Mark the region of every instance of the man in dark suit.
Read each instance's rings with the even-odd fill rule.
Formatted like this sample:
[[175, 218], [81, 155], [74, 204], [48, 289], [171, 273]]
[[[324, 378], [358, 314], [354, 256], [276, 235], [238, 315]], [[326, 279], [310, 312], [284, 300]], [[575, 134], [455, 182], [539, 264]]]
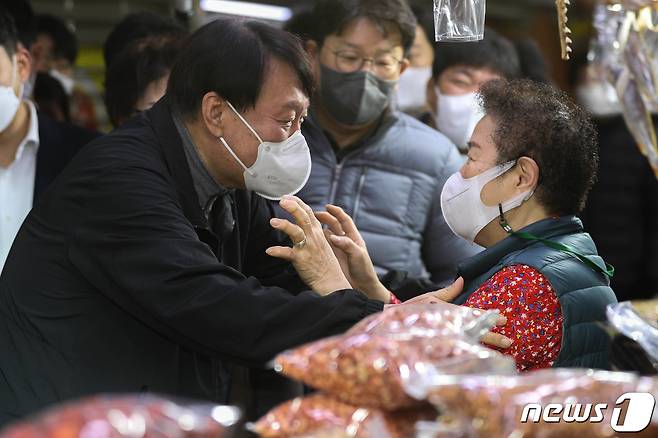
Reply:
[[[380, 311], [391, 296], [368, 297], [350, 287], [314, 213], [297, 198], [285, 196], [306, 181], [310, 164], [309, 150], [299, 130], [309, 104], [313, 78], [304, 50], [292, 35], [262, 23], [218, 19], [200, 29], [188, 40], [171, 73], [167, 95], [151, 109], [82, 149], [25, 219], [0, 278], [0, 424], [62, 400], [100, 392], [156, 392], [225, 402], [250, 393], [230, 376], [235, 364], [259, 368], [284, 349], [343, 331], [367, 315]], [[255, 412], [262, 412], [281, 399], [282, 394], [275, 388], [265, 401], [241, 400]], [[296, 222], [272, 219], [272, 207], [261, 195], [282, 199], [281, 205]], [[431, 293], [426, 301], [437, 301]]]
[[30, 42], [21, 40], [14, 25], [13, 17], [0, 5], [0, 206], [0, 271], [1, 271], [14, 238], [24, 219], [31, 208], [45, 190], [82, 146], [98, 135], [71, 125], [56, 122], [37, 112], [33, 103], [23, 98], [25, 93], [25, 85], [29, 80], [31, 73], [31, 58], [26, 48]]

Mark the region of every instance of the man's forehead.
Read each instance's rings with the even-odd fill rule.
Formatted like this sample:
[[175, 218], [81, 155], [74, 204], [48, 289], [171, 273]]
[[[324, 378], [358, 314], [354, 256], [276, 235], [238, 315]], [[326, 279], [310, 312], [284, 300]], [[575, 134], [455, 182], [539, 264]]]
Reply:
[[366, 17], [357, 17], [347, 23], [335, 33], [328, 36], [328, 38], [332, 38], [345, 45], [363, 49], [373, 47], [382, 50], [392, 50], [398, 47], [403, 50], [402, 36], [400, 30], [396, 24], [391, 22], [380, 23], [372, 20]]

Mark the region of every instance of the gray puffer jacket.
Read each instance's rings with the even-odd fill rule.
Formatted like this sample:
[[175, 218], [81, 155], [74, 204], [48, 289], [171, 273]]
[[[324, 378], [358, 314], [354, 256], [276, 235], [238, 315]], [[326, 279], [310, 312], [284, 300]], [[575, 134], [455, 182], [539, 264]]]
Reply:
[[373, 261], [380, 275], [392, 270], [405, 271], [413, 277], [430, 277], [437, 284], [450, 283], [454, 278], [458, 262], [477, 253], [481, 249], [453, 235], [443, 218], [440, 205], [440, 195], [446, 179], [461, 167], [463, 160], [455, 146], [443, 135], [405, 114], [396, 112], [386, 114], [372, 135], [347, 149], [337, 150], [327, 136], [311, 118], [304, 123], [302, 131], [310, 147], [313, 164], [310, 180], [298, 195], [315, 209], [322, 211], [327, 203], [338, 205], [351, 215], [364, 238]]

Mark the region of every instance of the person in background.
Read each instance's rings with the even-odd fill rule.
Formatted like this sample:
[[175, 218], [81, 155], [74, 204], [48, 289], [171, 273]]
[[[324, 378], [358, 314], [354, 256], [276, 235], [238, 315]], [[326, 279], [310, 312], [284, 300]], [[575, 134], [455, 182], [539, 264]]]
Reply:
[[[658, 180], [647, 160], [640, 151], [625, 122], [615, 88], [603, 79], [603, 74], [597, 70], [596, 64], [590, 67], [583, 60], [574, 64], [574, 71], [579, 74], [576, 90], [577, 99], [592, 115], [600, 137], [600, 167], [598, 179], [591, 192], [583, 216], [583, 221], [597, 244], [599, 252], [617, 268], [611, 283], [620, 301], [654, 298], [658, 293]], [[653, 116], [654, 126], [658, 131], [658, 116]]]
[[[94, 131], [99, 129], [99, 122], [94, 100], [91, 95], [76, 79], [76, 60], [78, 53], [78, 41], [75, 33], [69, 25], [61, 18], [48, 14], [41, 14], [37, 16], [36, 26], [37, 38], [31, 49], [34, 57], [35, 67], [38, 73], [47, 73], [59, 81], [69, 97], [70, 105], [71, 122], [77, 125]], [[39, 107], [41, 103], [35, 98], [35, 101]]]
[[301, 41], [305, 42], [310, 39], [315, 25], [314, 15], [312, 9], [304, 9], [294, 14], [284, 25], [283, 29], [297, 36]]
[[142, 12], [128, 15], [119, 22], [112, 30], [105, 41], [103, 47], [103, 55], [107, 72], [114, 60], [124, 49], [141, 40], [146, 39], [156, 39], [160, 38], [169, 39], [183, 39], [187, 34], [186, 30], [172, 20], [157, 14], [149, 12]]
[[547, 61], [535, 40], [531, 38], [525, 38], [514, 42], [515, 47], [519, 58], [521, 72], [520, 77], [529, 79], [540, 83], [553, 84]]
[[169, 38], [148, 38], [137, 41], [120, 52], [113, 61], [106, 73], [105, 91], [105, 102], [108, 114], [112, 123], [117, 128], [135, 114], [145, 111], [153, 106], [165, 93], [170, 72], [180, 48], [181, 40]]
[[346, 209], [353, 217], [362, 231], [379, 274], [383, 275], [390, 270], [406, 270], [418, 276], [430, 277], [440, 284], [452, 282], [458, 261], [473, 254], [477, 248], [453, 236], [442, 218], [439, 196], [447, 176], [459, 168], [461, 161], [458, 151], [448, 139], [412, 117], [397, 111], [392, 107], [397, 81], [409, 64], [407, 57], [413, 44], [417, 22], [405, 0], [322, 0], [315, 5], [314, 13], [316, 22], [311, 40], [306, 41], [306, 48], [313, 65], [318, 87], [312, 101], [312, 108], [301, 130], [309, 143], [313, 165], [308, 182], [298, 195], [318, 211], [328, 204], [336, 204]]
[[[587, 114], [562, 92], [552, 86], [523, 79], [514, 81], [496, 80], [484, 84], [479, 92], [485, 115], [477, 125], [469, 142], [468, 161], [445, 184], [441, 197], [444, 217], [455, 234], [468, 241], [474, 241], [487, 249], [460, 264], [457, 283], [464, 290], [446, 298], [455, 304], [478, 308], [499, 310], [507, 323], [495, 328], [491, 331], [502, 336], [497, 339], [498, 348], [514, 358], [520, 372], [550, 367], [608, 368], [609, 337], [601, 325], [606, 321], [606, 306], [618, 302], [608, 280], [615, 272], [597, 253], [596, 245], [576, 216], [583, 208], [596, 176], [598, 160], [596, 131]], [[414, 288], [419, 291], [431, 289], [431, 285], [403, 277], [385, 285], [376, 279], [360, 235], [344, 212], [334, 207], [320, 217], [331, 229], [329, 237], [355, 286], [373, 295], [377, 289], [398, 291], [403, 288]]]
[[494, 79], [510, 79], [519, 77], [521, 73], [519, 58], [514, 45], [506, 38], [491, 29], [487, 28], [483, 40], [469, 43], [438, 43], [433, 67], [432, 80], [428, 84], [427, 92], [428, 104], [433, 113], [433, 126], [456, 144], [462, 154], [466, 154], [469, 140], [477, 123], [483, 115], [477, 100], [477, 93], [483, 84]]
[[37, 74], [32, 98], [37, 105], [39, 111], [56, 121], [69, 123], [71, 122], [69, 97], [63, 87], [60, 81], [59, 81], [49, 74], [41, 72]]
[[418, 21], [414, 43], [409, 53], [409, 67], [401, 74], [398, 84], [396, 96], [396, 104], [398, 109], [415, 117], [419, 117], [429, 111], [427, 104], [426, 93], [427, 84], [432, 75], [432, 67], [434, 60], [434, 16], [431, 8], [423, 8], [419, 6], [412, 6], [412, 10]]
[[[19, 34], [14, 24], [13, 16], [0, 5], [0, 273], [8, 256], [13, 241], [25, 217], [51, 183], [82, 146], [97, 136], [95, 133], [67, 124], [57, 122], [38, 112], [33, 103], [24, 98], [24, 88], [31, 75], [31, 56], [25, 45], [19, 39]], [[20, 16], [16, 23], [29, 23], [29, 19]]]

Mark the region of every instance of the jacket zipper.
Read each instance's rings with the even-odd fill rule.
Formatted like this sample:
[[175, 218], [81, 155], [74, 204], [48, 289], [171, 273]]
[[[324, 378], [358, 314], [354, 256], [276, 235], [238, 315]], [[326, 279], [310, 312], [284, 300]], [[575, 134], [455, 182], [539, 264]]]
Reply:
[[348, 159], [355, 155], [359, 153], [358, 149], [357, 151], [350, 153], [345, 156], [341, 161], [337, 163], [333, 177], [329, 200], [328, 204], [335, 204], [335, 200], [339, 181], [343, 168]]
[[362, 171], [359, 182], [354, 205], [352, 217], [354, 222], [356, 222], [359, 209], [360, 206], [360, 202], [362, 191], [364, 185], [367, 172], [367, 168], [362, 166]]

